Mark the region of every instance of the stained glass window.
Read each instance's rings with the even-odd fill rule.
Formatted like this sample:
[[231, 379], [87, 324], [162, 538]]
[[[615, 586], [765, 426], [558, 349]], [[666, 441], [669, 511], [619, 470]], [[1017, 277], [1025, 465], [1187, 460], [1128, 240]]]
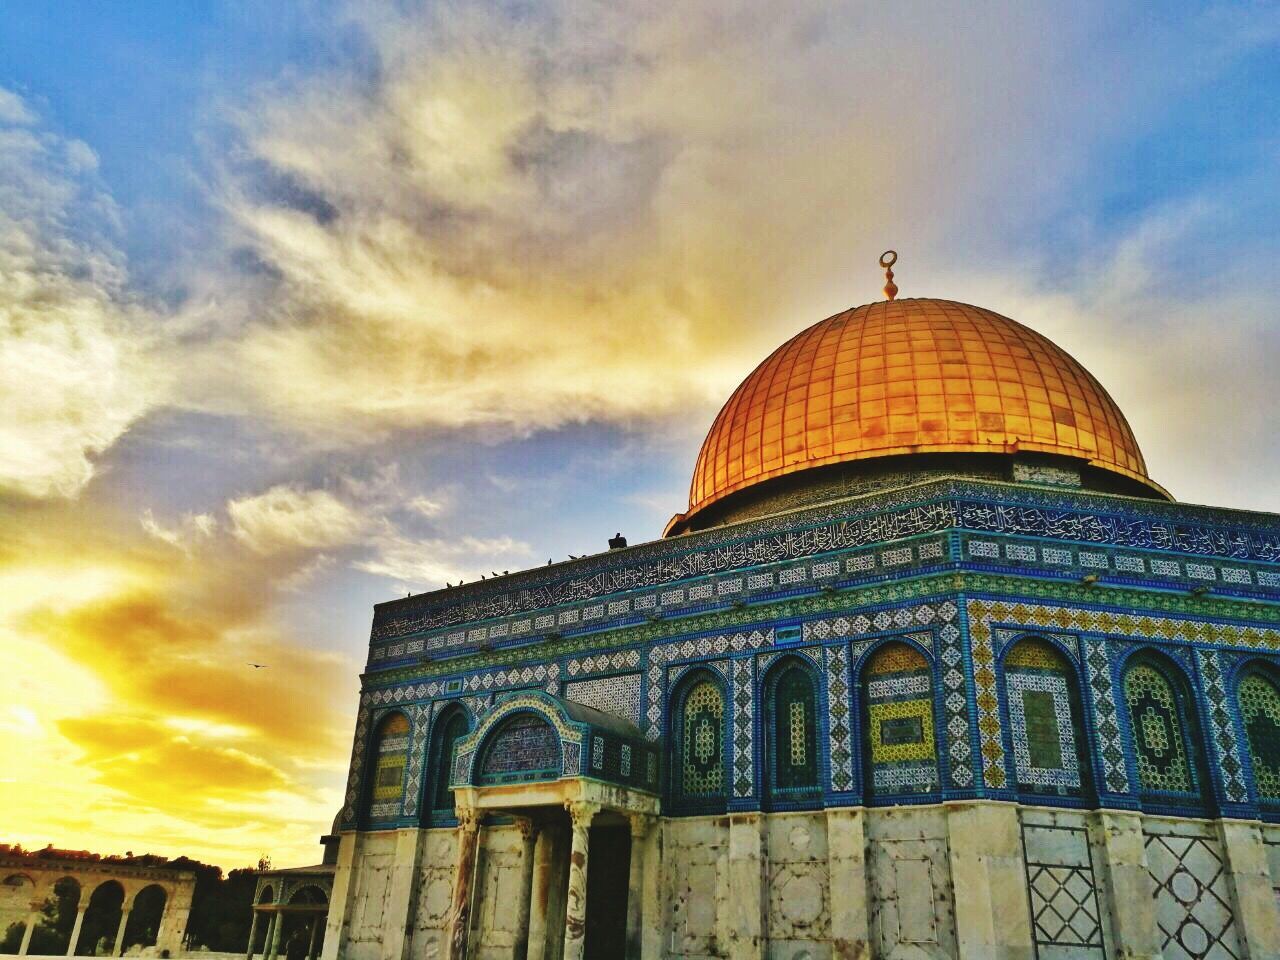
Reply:
[[375, 737], [377, 746], [374, 752], [373, 762], [370, 816], [375, 819], [385, 819], [398, 816], [404, 788], [404, 777], [408, 754], [410, 725], [407, 717], [399, 713], [391, 713], [380, 722]]
[[428, 772], [433, 784], [431, 810], [447, 816], [452, 815], [454, 808], [453, 790], [449, 786], [456, 755], [457, 742], [468, 733], [467, 719], [460, 709], [454, 707], [437, 722], [438, 726], [433, 736], [432, 749]]
[[483, 785], [556, 779], [561, 773], [559, 736], [546, 720], [532, 713], [519, 713], [507, 720], [487, 739], [476, 782]]
[[1198, 791], [1175, 687], [1163, 671], [1150, 663], [1140, 662], [1130, 667], [1124, 677], [1124, 694], [1129, 714], [1140, 783], [1143, 791], [1161, 793], [1192, 794]]
[[1041, 639], [1029, 638], [1016, 643], [1005, 658], [1005, 676], [1012, 742], [1018, 788], [1025, 792], [1071, 796], [1081, 794], [1084, 780], [1080, 749], [1084, 741], [1069, 665], [1051, 644]]
[[769, 706], [770, 727], [768, 734], [771, 788], [780, 793], [813, 791], [818, 787], [818, 769], [816, 743], [816, 697], [814, 683], [808, 671], [793, 661], [776, 674], [770, 690], [771, 698]]
[[698, 682], [689, 689], [683, 704], [680, 737], [680, 756], [681, 792], [687, 797], [718, 797], [725, 791], [724, 766], [724, 700], [720, 687], [712, 680], [706, 679]]
[[1257, 794], [1263, 801], [1280, 802], [1280, 690], [1272, 680], [1262, 674], [1254, 672], [1246, 675], [1240, 682], [1238, 690], [1239, 705], [1247, 736]]
[[863, 671], [865, 736], [867, 740], [868, 792], [875, 796], [927, 793], [938, 789], [937, 756], [934, 728], [932, 696], [932, 673], [926, 658], [918, 651], [905, 643], [890, 643], [879, 649], [872, 657]]

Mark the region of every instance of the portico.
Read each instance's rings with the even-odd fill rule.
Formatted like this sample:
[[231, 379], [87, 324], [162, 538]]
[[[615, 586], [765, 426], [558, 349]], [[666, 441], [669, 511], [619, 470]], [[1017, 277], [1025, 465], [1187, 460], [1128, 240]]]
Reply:
[[[522, 838], [513, 956], [522, 960], [590, 960], [597, 956], [640, 957], [645, 849], [661, 805], [657, 794], [658, 750], [632, 724], [604, 713], [539, 692], [523, 692], [501, 700], [476, 730], [459, 745], [453, 773], [459, 837], [450, 913], [449, 958], [465, 959], [482, 896], [500, 894], [496, 879], [481, 888], [476, 875], [482, 833], [488, 824], [515, 822]], [[592, 870], [592, 850], [596, 845], [611, 852]]]

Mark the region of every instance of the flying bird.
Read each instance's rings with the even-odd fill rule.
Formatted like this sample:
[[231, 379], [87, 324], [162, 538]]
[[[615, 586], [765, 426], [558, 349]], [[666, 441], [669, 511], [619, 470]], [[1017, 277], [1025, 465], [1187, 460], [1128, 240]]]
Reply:
[[268, 665], [258, 663], [250, 662], [246, 664], [255, 669], [259, 669], [266, 668]]

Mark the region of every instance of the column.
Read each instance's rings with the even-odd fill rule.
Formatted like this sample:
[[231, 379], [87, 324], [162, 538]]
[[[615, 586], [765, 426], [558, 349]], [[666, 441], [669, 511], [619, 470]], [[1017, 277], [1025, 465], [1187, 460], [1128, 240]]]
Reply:
[[980, 958], [1027, 958], [1035, 956], [1019, 816], [1015, 804], [994, 802], [970, 802], [947, 805], [948, 849], [955, 902], [956, 931], [960, 956]]
[[1233, 893], [1235, 918], [1238, 934], [1248, 956], [1254, 960], [1273, 960], [1280, 957], [1280, 914], [1269, 870], [1266, 850], [1258, 823], [1220, 820], [1218, 825], [1229, 884]]
[[594, 816], [599, 809], [598, 805], [580, 801], [570, 801], [565, 804], [572, 822], [572, 832], [566, 912], [563, 960], [583, 960], [585, 951], [585, 938], [589, 837], [589, 829]]
[[85, 913], [88, 907], [88, 897], [82, 889], [81, 898], [84, 901], [78, 906], [77, 914], [70, 937], [66, 956], [74, 956], [80, 933]]
[[246, 950], [245, 960], [252, 960], [255, 953], [255, 941], [260, 913], [255, 904], [252, 912], [251, 927], [249, 933], [248, 942]]
[[26, 919], [24, 933], [21, 942], [18, 955], [23, 957], [27, 954], [35, 927], [39, 920], [40, 914], [33, 904]]
[[478, 812], [473, 808], [459, 806], [456, 811], [458, 822], [457, 864], [454, 879], [450, 913], [450, 932], [447, 947], [447, 960], [465, 960], [470, 921], [471, 888], [478, 844]]
[[1091, 835], [1096, 849], [1101, 850], [1106, 880], [1101, 886], [1108, 901], [1115, 955], [1130, 960], [1160, 960], [1161, 946], [1155, 906], [1155, 887], [1149, 871], [1146, 857], [1141, 815], [1136, 813], [1101, 810], [1091, 824]]
[[317, 913], [312, 917], [309, 944], [307, 954], [308, 960], [315, 960], [318, 944], [318, 934], [320, 923], [321, 915]]
[[642, 953], [642, 925], [643, 915], [645, 842], [651, 826], [651, 818], [641, 814], [629, 814], [629, 820], [631, 837], [627, 902], [626, 939], [626, 960], [640, 960]]
[[729, 815], [728, 886], [722, 893], [724, 899], [718, 906], [718, 925], [724, 929], [730, 960], [762, 960], [765, 947], [764, 918], [764, 820], [758, 812]]
[[131, 907], [123, 908], [112, 953], [112, 955], [117, 957], [122, 956], [124, 943], [123, 943], [127, 922], [131, 911]]
[[275, 960], [278, 955], [283, 926], [285, 917], [281, 909], [277, 905], [269, 932], [269, 944], [264, 953], [264, 960]]
[[526, 960], [546, 960], [549, 906], [551, 902], [554, 871], [555, 833], [550, 825], [538, 831], [534, 851], [534, 869], [532, 884]]
[[536, 823], [531, 818], [517, 818], [516, 823], [522, 835], [522, 880], [520, 897], [517, 908], [515, 960], [524, 960], [528, 957], [531, 928], [531, 914], [536, 846], [540, 832]]
[[870, 957], [870, 931], [867, 907], [868, 895], [865, 856], [865, 814], [861, 808], [839, 808], [826, 811], [831, 927], [834, 957]]

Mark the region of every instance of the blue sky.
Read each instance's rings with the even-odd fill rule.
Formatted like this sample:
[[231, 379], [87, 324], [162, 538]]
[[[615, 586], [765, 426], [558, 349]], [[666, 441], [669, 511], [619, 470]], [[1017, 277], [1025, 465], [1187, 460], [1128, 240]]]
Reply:
[[[695, 452], [720, 403], [770, 349], [818, 318], [880, 296], [879, 252], [896, 247], [902, 296], [941, 296], [981, 304], [1040, 329], [1092, 369], [1128, 414], [1155, 478], [1181, 499], [1279, 511], [1274, 434], [1280, 126], [1280, 8], [1275, 4], [944, 4], [552, 2], [460, 3], [7, 3], [0, 15], [0, 402], [0, 576], [0, 641], [21, 667], [0, 682], [0, 742], [40, 743], [39, 760], [0, 788], [0, 803], [21, 842], [137, 849], [136, 837], [235, 866], [270, 848], [279, 862], [303, 858], [338, 803], [372, 602], [601, 548], [615, 531], [648, 540], [685, 504]], [[274, 664], [246, 677], [246, 659]]]

